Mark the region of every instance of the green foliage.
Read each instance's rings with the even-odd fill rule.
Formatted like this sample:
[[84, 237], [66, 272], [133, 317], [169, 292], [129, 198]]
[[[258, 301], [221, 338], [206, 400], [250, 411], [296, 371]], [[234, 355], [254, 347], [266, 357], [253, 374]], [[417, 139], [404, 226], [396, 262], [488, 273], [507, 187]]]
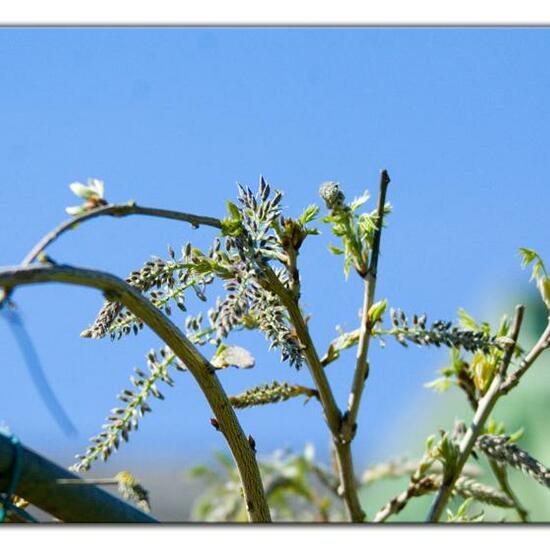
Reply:
[[358, 343], [360, 336], [360, 329], [350, 332], [345, 332], [337, 325], [337, 329], [340, 335], [332, 341], [329, 345], [326, 353], [321, 360], [321, 363], [325, 366], [337, 360], [340, 356], [341, 352], [354, 346]]
[[524, 247], [520, 247], [519, 249], [522, 260], [522, 268], [526, 268], [533, 262], [533, 268], [532, 273], [531, 280], [538, 280], [543, 276], [547, 278], [548, 276], [544, 263], [538, 253], [533, 250]]
[[369, 308], [368, 313], [368, 319], [371, 327], [372, 327], [381, 320], [387, 308], [388, 302], [385, 298], [384, 300], [378, 302], [374, 304]]
[[[454, 336], [451, 340], [450, 365], [439, 370], [441, 377], [429, 382], [426, 386], [442, 393], [446, 391], [453, 385], [458, 387], [465, 392], [471, 403], [475, 404], [485, 394], [493, 379], [498, 366], [503, 359], [504, 347], [508, 341], [506, 336], [510, 326], [508, 318], [503, 315], [497, 329], [493, 330], [490, 324], [485, 321], [479, 323], [463, 309], [458, 310], [459, 328], [454, 331]], [[462, 345], [460, 340], [456, 336], [473, 341], [472, 345]], [[517, 357], [523, 352], [520, 347], [516, 345], [513, 351]], [[462, 353], [461, 348], [472, 355]]]
[[519, 248], [522, 259], [522, 267], [525, 268], [533, 262], [533, 268], [531, 280], [536, 280], [542, 298], [547, 308], [550, 309], [550, 278], [548, 277], [548, 273], [541, 258], [535, 251], [525, 248]]
[[[335, 255], [344, 255], [344, 272], [347, 279], [352, 265], [361, 277], [365, 277], [368, 270], [369, 254], [379, 223], [377, 210], [367, 213], [357, 214], [357, 210], [367, 202], [369, 195], [367, 191], [360, 197], [353, 200], [348, 206], [345, 202], [345, 197], [337, 183], [329, 182], [322, 185], [320, 189], [320, 193], [330, 213], [321, 220], [325, 223], [330, 224], [332, 233], [341, 240], [342, 247], [329, 246], [329, 250]], [[384, 207], [384, 216], [388, 215], [392, 209], [388, 202]]]
[[[335, 493], [334, 474], [315, 461], [314, 447], [307, 446], [301, 454], [295, 454], [288, 451], [280, 451], [258, 461], [263, 481], [273, 521], [323, 522], [340, 521], [344, 518], [340, 500]], [[246, 512], [240, 492], [239, 475], [228, 456], [218, 453], [216, 456], [219, 467], [197, 466], [188, 471], [188, 475], [202, 483], [205, 490], [194, 505], [193, 515], [194, 520], [213, 522], [246, 522]]]
[[305, 208], [303, 212], [298, 219], [298, 221], [303, 227], [316, 219], [320, 210], [320, 206], [312, 204]]
[[456, 513], [449, 509], [447, 511], [447, 523], [479, 523], [483, 521], [484, 517], [484, 512], [480, 512], [476, 514], [472, 515], [467, 515], [467, 513], [474, 500], [474, 499], [470, 497], [463, 502], [459, 507], [456, 512]]

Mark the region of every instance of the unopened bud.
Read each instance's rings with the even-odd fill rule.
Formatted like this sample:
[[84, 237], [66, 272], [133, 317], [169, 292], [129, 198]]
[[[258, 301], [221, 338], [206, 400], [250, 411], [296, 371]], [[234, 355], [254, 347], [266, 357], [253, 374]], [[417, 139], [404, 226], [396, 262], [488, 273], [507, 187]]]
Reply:
[[339, 184], [335, 182], [326, 182], [321, 185], [319, 191], [320, 197], [325, 201], [326, 207], [330, 210], [335, 210], [342, 209], [345, 205], [345, 196], [341, 190]]

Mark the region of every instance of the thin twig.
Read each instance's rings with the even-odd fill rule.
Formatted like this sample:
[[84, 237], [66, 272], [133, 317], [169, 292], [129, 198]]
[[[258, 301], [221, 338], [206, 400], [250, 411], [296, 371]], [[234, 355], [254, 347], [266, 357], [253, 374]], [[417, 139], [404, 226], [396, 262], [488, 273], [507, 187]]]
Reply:
[[[521, 522], [525, 523], [528, 522], [528, 513], [513, 490], [509, 482], [507, 472], [505, 467], [502, 467], [493, 459], [487, 456], [490, 467], [497, 482], [502, 491], [510, 498], [513, 503], [513, 506]], [[464, 387], [461, 386], [467, 395], [468, 401], [474, 413], [477, 409], [478, 403], [477, 399], [474, 393], [470, 392]], [[463, 473], [465, 471], [468, 465], [466, 464], [463, 469]]]
[[460, 443], [458, 456], [453, 471], [446, 475], [445, 482], [441, 485], [429, 511], [426, 522], [434, 522], [438, 521], [452, 493], [454, 485], [473, 449], [477, 438], [483, 430], [486, 421], [501, 395], [500, 388], [515, 349], [525, 309], [523, 305], [517, 305], [514, 318], [508, 334], [509, 341], [498, 371], [486, 394], [480, 399], [476, 412], [469, 428]]
[[0, 286], [11, 289], [17, 286], [38, 283], [59, 282], [96, 288], [102, 290], [110, 300], [118, 301], [151, 328], [170, 348], [185, 365], [198, 383], [214, 414], [220, 430], [226, 439], [236, 462], [242, 482], [247, 509], [250, 520], [256, 522], [270, 522], [270, 516], [254, 451], [242, 429], [226, 394], [216, 375], [215, 370], [209, 362], [171, 321], [135, 289], [120, 279], [110, 274], [93, 270], [76, 268], [64, 265], [40, 265], [42, 266], [11, 267], [0, 269]]
[[65, 232], [88, 220], [102, 216], [124, 217], [132, 215], [140, 215], [165, 218], [189, 223], [195, 227], [201, 225], [205, 225], [217, 228], [221, 228], [221, 222], [216, 218], [201, 216], [169, 210], [139, 206], [134, 202], [130, 202], [126, 204], [111, 204], [94, 209], [72, 218], [62, 223], [43, 237], [26, 256], [22, 261], [22, 265], [27, 265], [31, 263], [52, 243]]
[[[386, 479], [399, 478], [407, 475], [411, 475], [419, 468], [420, 461], [407, 460], [402, 459], [376, 464], [364, 471], [361, 477], [361, 486], [365, 487], [375, 482]], [[463, 474], [472, 477], [480, 475], [480, 470], [477, 466], [466, 464], [463, 470]], [[442, 467], [439, 463], [431, 464], [429, 471], [432, 473], [442, 473]]]
[[380, 192], [377, 210], [378, 227], [374, 235], [372, 253], [365, 279], [365, 296], [363, 310], [363, 316], [356, 369], [347, 414], [343, 418], [336, 403], [323, 367], [328, 363], [320, 360], [299, 307], [296, 297], [299, 296], [299, 288], [296, 288], [296, 282], [290, 292], [282, 285], [277, 277], [267, 265], [264, 269], [269, 289], [277, 294], [287, 309], [302, 346], [310, 372], [315, 383], [327, 422], [333, 437], [341, 485], [341, 491], [350, 519], [354, 522], [362, 522], [365, 518], [365, 514], [360, 505], [354, 473], [351, 449], [351, 442], [355, 432], [357, 415], [361, 396], [368, 370], [367, 354], [370, 335], [370, 327], [368, 323], [368, 312], [373, 302], [375, 288], [386, 192], [390, 179], [386, 170], [381, 171]]
[[[400, 513], [412, 498], [422, 496], [438, 489], [442, 484], [445, 476], [441, 474], [431, 474], [419, 479], [411, 480], [407, 489], [389, 501], [376, 515], [374, 519], [376, 523], [383, 522], [391, 516]], [[464, 476], [459, 476], [453, 488], [453, 493], [461, 496], [464, 498], [473, 498], [481, 502], [504, 508], [509, 508], [513, 506], [513, 501], [509, 496], [495, 488], [481, 483], [474, 479]]]
[[550, 346], [550, 317], [546, 328], [537, 342], [531, 350], [521, 362], [517, 369], [508, 376], [501, 385], [500, 390], [500, 395], [505, 395], [518, 384], [521, 378], [532, 365], [542, 352]]
[[341, 414], [335, 400], [326, 375], [322, 366], [307, 326], [299, 306], [291, 292], [286, 289], [272, 269], [267, 265], [262, 265], [262, 271], [265, 276], [265, 280], [260, 281], [266, 289], [277, 295], [287, 310], [299, 340], [311, 374], [319, 394], [319, 398], [322, 404], [327, 423], [332, 433], [338, 433], [340, 426]]
[[513, 503], [513, 506], [521, 521], [521, 522], [526, 523], [529, 521], [528, 512], [523, 506], [512, 489], [509, 482], [507, 472], [505, 467], [501, 467], [494, 459], [488, 458], [489, 464], [498, 483], [502, 491], [510, 498]]
[[380, 188], [377, 209], [377, 227], [374, 236], [370, 260], [365, 279], [364, 288], [364, 298], [355, 372], [349, 398], [347, 416], [342, 427], [342, 437], [346, 440], [352, 440], [355, 434], [357, 417], [365, 382], [368, 376], [369, 368], [367, 357], [372, 328], [369, 322], [368, 313], [374, 301], [375, 290], [377, 278], [377, 269], [380, 250], [380, 245], [387, 188], [390, 182], [389, 176], [386, 170], [382, 170], [380, 178]]
[[[31, 249], [22, 261], [21, 266], [29, 265], [36, 260], [41, 253], [51, 244], [67, 231], [72, 229], [82, 223], [101, 216], [124, 217], [132, 215], [140, 215], [170, 219], [189, 223], [195, 227], [202, 225], [210, 226], [216, 228], [221, 228], [221, 221], [215, 218], [162, 209], [138, 206], [135, 202], [130, 202], [125, 204], [110, 204], [93, 209], [79, 215], [73, 217], [65, 221], [49, 232]], [[0, 308], [9, 296], [9, 293], [0, 291]]]
[[[371, 329], [368, 318], [368, 312], [373, 303], [376, 283], [381, 233], [382, 228], [386, 193], [390, 180], [387, 171], [382, 170], [380, 180], [380, 190], [377, 209], [377, 229], [374, 236], [370, 261], [365, 278], [364, 300], [355, 372], [346, 413], [342, 419], [338, 436], [334, 440], [343, 492], [350, 516], [355, 521], [364, 521], [365, 515], [359, 502], [353, 468], [351, 448], [351, 442], [355, 436], [357, 425], [357, 418], [361, 397], [368, 374], [368, 363], [367, 356]], [[319, 361], [319, 367], [323, 370], [323, 364]]]
[[349, 518], [354, 522], [363, 522], [365, 515], [360, 505], [357, 493], [357, 484], [354, 477], [352, 458], [349, 446], [341, 441], [340, 435], [342, 416], [336, 402], [325, 372], [318, 355], [307, 326], [294, 293], [286, 289], [277, 276], [268, 265], [264, 264], [261, 267], [264, 277], [260, 281], [265, 288], [278, 296], [287, 310], [303, 350], [309, 370], [315, 384], [326, 420], [331, 433], [337, 457], [341, 487], [341, 495], [345, 503]]
[[436, 476], [434, 475], [430, 475], [410, 482], [406, 490], [390, 500], [383, 508], [378, 511], [373, 520], [376, 523], [381, 523], [386, 521], [391, 516], [397, 514], [403, 510], [412, 498], [424, 495], [437, 489]]

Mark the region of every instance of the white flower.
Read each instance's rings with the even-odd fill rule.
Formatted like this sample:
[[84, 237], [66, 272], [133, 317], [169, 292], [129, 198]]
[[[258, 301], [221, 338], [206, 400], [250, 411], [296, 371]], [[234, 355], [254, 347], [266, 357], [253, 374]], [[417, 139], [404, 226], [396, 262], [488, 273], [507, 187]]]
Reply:
[[87, 185], [77, 182], [71, 183], [69, 186], [72, 192], [77, 196], [85, 200], [93, 200], [102, 199], [104, 194], [104, 185], [103, 181], [96, 179], [90, 178]]
[[85, 210], [83, 206], [70, 206], [72, 207], [67, 207], [65, 210], [67, 214], [71, 216], [75, 216], [80, 214], [84, 212]]
[[88, 178], [88, 187], [94, 189], [98, 198], [104, 198], [104, 182], [101, 180], [96, 179], [92, 178]]
[[72, 192], [78, 197], [87, 202], [80, 206], [72, 206], [65, 209], [68, 214], [72, 216], [76, 216], [84, 213], [98, 206], [108, 204], [104, 199], [104, 182], [100, 180], [89, 177], [87, 185], [85, 185], [79, 182], [74, 182], [69, 185]]

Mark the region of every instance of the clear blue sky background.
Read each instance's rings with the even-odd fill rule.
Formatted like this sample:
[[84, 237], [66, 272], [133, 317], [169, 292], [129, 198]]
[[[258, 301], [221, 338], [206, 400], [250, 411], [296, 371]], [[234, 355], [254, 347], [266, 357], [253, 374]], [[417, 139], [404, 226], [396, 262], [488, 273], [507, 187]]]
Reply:
[[[388, 195], [395, 209], [383, 238], [378, 295], [409, 311], [427, 312], [430, 318], [454, 319], [459, 305], [477, 316], [490, 316], [507, 291], [528, 287], [528, 275], [520, 271], [517, 246], [531, 246], [550, 260], [548, 233], [550, 30], [527, 29], [1, 29], [0, 38], [0, 265], [15, 264], [43, 234], [65, 217], [64, 207], [77, 203], [67, 184], [92, 176], [105, 180], [107, 198], [112, 202], [134, 199], [141, 204], [223, 216], [225, 199], [235, 196], [235, 181], [255, 187], [260, 173], [284, 192], [289, 214], [298, 214], [305, 205], [316, 201], [320, 182], [339, 180], [350, 199], [368, 188], [376, 195], [379, 168], [387, 167], [393, 180]], [[117, 342], [81, 340], [78, 333], [92, 321], [103, 299], [91, 290], [53, 285], [21, 289], [15, 297], [54, 389], [80, 432], [76, 439], [65, 438], [38, 397], [6, 322], [0, 318], [1, 367], [0, 417], [28, 444], [68, 465], [99, 429], [134, 366], [143, 366], [145, 352], [159, 343], [149, 332]], [[385, 456], [385, 447], [399, 449], [400, 430], [412, 428], [410, 408], [420, 406], [426, 415], [437, 400], [422, 386], [445, 361], [445, 351], [404, 350], [390, 342], [385, 350], [373, 347], [372, 364], [356, 445], [357, 464]], [[196, 231], [175, 222], [133, 217], [122, 220], [98, 219], [65, 236], [49, 250], [56, 261], [109, 270], [123, 277], [153, 254], [164, 255], [168, 243], [179, 245], [189, 239], [206, 246], [214, 234], [209, 228]], [[152, 402], [154, 412], [116, 456], [111, 469], [142, 460], [196, 460], [225, 445], [209, 424], [209, 410], [190, 376], [179, 373], [176, 388], [165, 390], [166, 402]], [[315, 340], [323, 350], [339, 323], [350, 330], [356, 326], [362, 291], [356, 279], [344, 283], [340, 259], [328, 255], [326, 248], [331, 239], [326, 229], [321, 237], [310, 239], [301, 256], [305, 298]], [[318, 404], [297, 401], [239, 413], [246, 431], [254, 435], [261, 454], [286, 445], [299, 449], [310, 440], [325, 454], [329, 439]], [[219, 375], [230, 393], [276, 379], [311, 384], [306, 368], [297, 374], [266, 349], [264, 338], [238, 334], [231, 341], [247, 345], [258, 359], [252, 371], [225, 371]], [[340, 404], [345, 404], [352, 372], [353, 352], [328, 370]]]

